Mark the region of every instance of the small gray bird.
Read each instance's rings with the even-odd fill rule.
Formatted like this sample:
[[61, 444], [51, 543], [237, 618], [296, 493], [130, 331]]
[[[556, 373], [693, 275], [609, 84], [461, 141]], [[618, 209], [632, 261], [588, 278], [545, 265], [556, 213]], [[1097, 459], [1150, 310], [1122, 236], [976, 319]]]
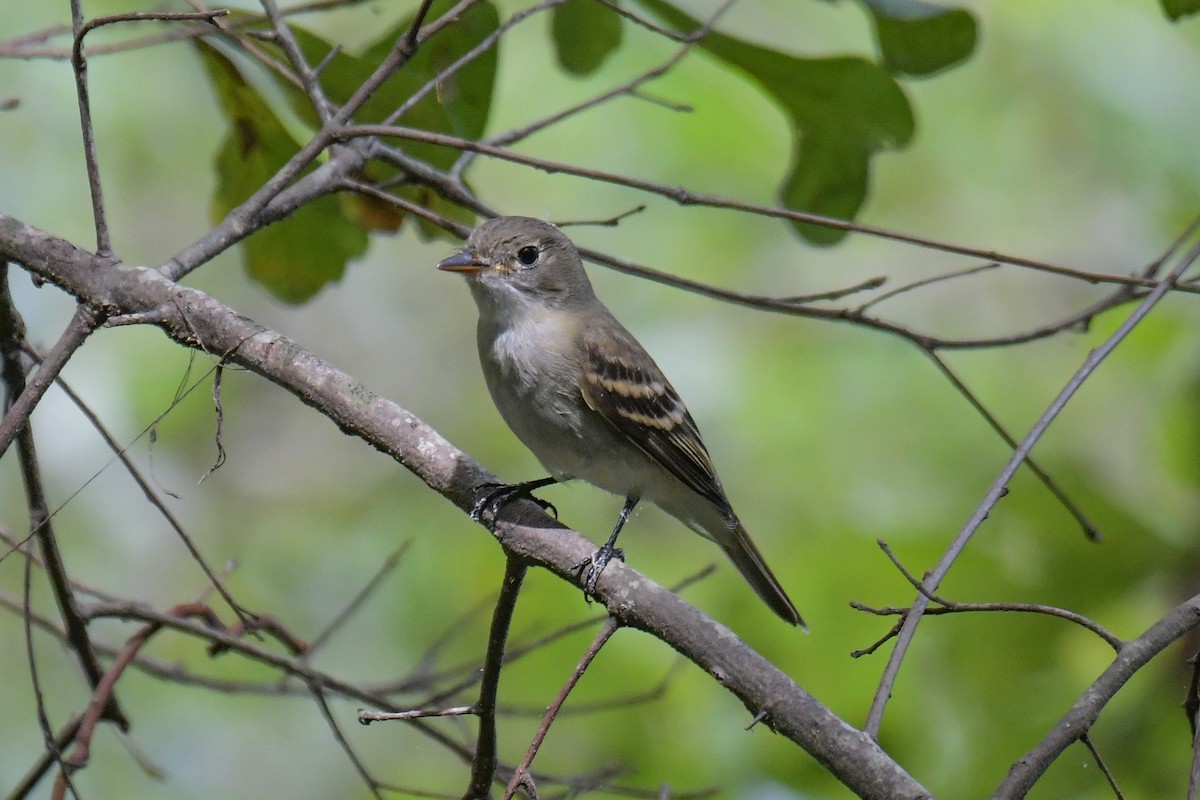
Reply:
[[612, 536], [593, 558], [587, 586], [592, 591], [602, 569], [615, 553], [615, 539], [639, 500], [648, 500], [720, 546], [766, 605], [787, 622], [803, 626], [803, 621], [731, 508], [696, 425], [679, 396], [647, 352], [596, 297], [574, 244], [553, 224], [527, 217], [497, 217], [478, 226], [467, 240], [464, 251], [437, 264], [439, 269], [464, 274], [479, 310], [477, 340], [482, 369], [494, 403], [512, 430], [553, 477], [512, 487], [509, 495], [577, 477], [627, 499]]

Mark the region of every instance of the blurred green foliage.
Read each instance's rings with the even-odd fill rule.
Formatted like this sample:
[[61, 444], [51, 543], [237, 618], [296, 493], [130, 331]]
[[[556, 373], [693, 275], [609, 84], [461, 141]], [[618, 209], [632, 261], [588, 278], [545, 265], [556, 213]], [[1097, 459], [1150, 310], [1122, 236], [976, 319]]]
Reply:
[[[853, 660], [891, 625], [847, 604], [906, 605], [915, 594], [876, 546], [883, 538], [915, 574], [933, 565], [1008, 456], [1008, 450], [913, 346], [873, 331], [726, 306], [592, 268], [598, 291], [666, 369], [700, 424], [734, 504], [813, 628], [807, 637], [781, 626], [724, 564], [685, 596], [737, 632], [853, 725], [862, 724], [888, 650]], [[163, 491], [211, 564], [237, 560], [228, 585], [243, 602], [314, 638], [400, 544], [410, 542], [398, 568], [313, 663], [347, 679], [374, 681], [477, 662], [503, 566], [498, 548], [478, 527], [387, 459], [345, 436], [294, 398], [253, 376], [230, 372], [223, 383], [225, 466], [197, 485], [216, 455], [208, 358], [182, 352], [151, 329], [101, 331], [65, 372]], [[1197, 209], [1200, 41], [1194, 20], [1171, 25], [1157, 8], [1117, 0], [1020, 0], [964, 4], [979, 26], [970, 60], [894, 91], [918, 120], [898, 154], [873, 159], [864, 222], [1122, 275], [1156, 258]], [[1200, 365], [1195, 302], [1185, 295], [1168, 301], [1098, 370], [1034, 454], [1106, 534], [1093, 545], [1036, 480], [1022, 471], [941, 590], [953, 600], [1040, 602], [1071, 608], [1130, 638], [1196, 591], [1200, 508]], [[847, 4], [738, 4], [719, 25], [731, 49], [698, 49], [646, 91], [666, 104], [623, 97], [521, 142], [524, 153], [767, 203], [794, 166], [795, 109], [733, 57], [754, 48], [786, 61], [844, 59], [898, 69], [876, 14]], [[432, 268], [452, 247], [402, 226], [397, 237], [373, 236], [361, 260], [301, 306], [278, 303], [224, 256], [188, 279], [251, 317], [286, 333], [420, 416], [507, 480], [540, 474], [492, 409], [476, 367], [472, 304], [463, 286]], [[884, 722], [883, 746], [941, 797], [983, 797], [1110, 661], [1111, 650], [1065, 621], [1014, 615], [964, 615], [923, 621]], [[622, 632], [604, 652], [567, 707], [639, 694], [670, 678], [665, 694], [641, 705], [563, 718], [537, 766], [558, 775], [621, 766], [621, 782], [648, 790], [719, 787], [722, 798], [845, 797], [848, 793], [797, 748], [750, 721], [739, 703], [651, 638]], [[810, 248], [785, 224], [707, 209], [683, 208], [624, 189], [482, 160], [468, 174], [481, 199], [500, 210], [559, 219], [604, 218], [646, 202], [649, 207], [614, 228], [572, 228], [577, 242], [672, 272], [753, 293], [789, 296], [847, 286], [882, 273], [894, 286], [973, 265], [947, 255], [853, 235], [836, 248]], [[164, 776], [155, 781], [108, 728], [99, 732], [90, 766], [74, 776], [83, 796], [320, 797], [366, 794], [311, 699], [246, 698], [179, 686], [131, 672], [117, 692], [135, 724], [128, 744]], [[93, 59], [89, 73], [117, 251], [131, 263], [160, 264], [209, 228], [209, 199], [226, 178], [211, 168], [228, 134], [229, 106], [192, 48], [177, 44]], [[34, 419], [69, 568], [91, 585], [166, 608], [201, 593], [205, 579], [62, 395], [51, 394]], [[88, 245], [89, 226], [70, 73], [63, 62], [0, 60], [0, 94], [22, 101], [0, 117], [9, 156], [0, 161], [0, 209]], [[620, 45], [571, 75], [559, 69], [551, 19], [539, 14], [505, 35], [495, 65], [486, 133], [515, 128], [619, 84], [667, 59], [678, 45], [626, 23]], [[1191, 643], [1171, 648], [1133, 680], [1091, 734], [1128, 797], [1181, 796], [1193, 748], [1179, 704], [1188, 681]], [[978, 337], [1024, 330], [1081, 308], [1105, 291], [1006, 268], [904, 294], [874, 310], [923, 332]], [[1085, 356], [1126, 316], [1118, 309], [1080, 333], [1015, 348], [948, 353], [950, 363], [1014, 433], [1023, 433]], [[355, 703], [335, 701], [334, 718], [375, 774], [405, 786], [460, 793], [466, 771], [458, 760], [408, 727], [354, 724]], [[504, 674], [502, 730], [501, 755], [518, 759], [544, 707], [592, 636], [589, 629], [514, 663]], [[41, 750], [20, 618], [1, 614], [0, 786], [10, 787]], [[330, 66], [362, 71], [412, 11], [412, 3], [367, 3], [335, 15], [304, 18], [306, 47], [342, 45]], [[624, 541], [632, 565], [670, 586], [720, 558], [711, 546], [652, 508], [637, 513]], [[517, 611], [517, 644], [598, 611], [562, 582], [534, 572]], [[56, 641], [35, 632], [35, 655], [53, 722], [60, 724], [86, 701], [75, 669]], [[1074, 745], [1031, 794], [1039, 798], [1112, 796], [1088, 752]], [[620, 502], [584, 485], [547, 491], [567, 522], [598, 538], [607, 532]], [[234, 656], [207, 661], [201, 643], [164, 634], [149, 655], [230, 679], [272, 679]], [[67, 297], [15, 282], [35, 342], [52, 343], [74, 306]], [[287, 90], [234, 63], [292, 136], [311, 122]], [[0, 461], [0, 525], [21, 532], [24, 502], [12, 457]], [[4, 24], [12, 36], [69, 19], [56, 4], [16, 4]], [[19, 598], [23, 563], [11, 556], [0, 563], [0, 592]], [[311, 261], [324, 270], [345, 262], [315, 243]], [[135, 628], [110, 622], [96, 636], [119, 643]], [[91, 34], [99, 45], [131, 34], [113, 25]], [[130, 11], [129, 0], [108, 0], [87, 13]], [[430, 723], [466, 740], [471, 722]], [[39, 584], [33, 605], [52, 617], [52, 600]], [[498, 3], [498, 20], [519, 7]]]

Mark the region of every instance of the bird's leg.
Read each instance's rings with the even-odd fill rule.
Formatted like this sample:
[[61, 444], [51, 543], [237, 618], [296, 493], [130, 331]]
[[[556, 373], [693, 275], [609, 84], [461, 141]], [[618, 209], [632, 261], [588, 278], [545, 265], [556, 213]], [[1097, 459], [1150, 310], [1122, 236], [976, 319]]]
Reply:
[[550, 511], [557, 518], [557, 510], [553, 504], [532, 495], [533, 491], [558, 482], [557, 478], [552, 476], [510, 485], [494, 483], [484, 484], [481, 488], [487, 489], [474, 504], [471, 511], [471, 518], [478, 522], [486, 509], [494, 518], [503, 506], [515, 499], [526, 498], [537, 504], [544, 510]]
[[600, 576], [605, 567], [614, 558], [624, 561], [624, 551], [614, 546], [618, 536], [641, 497], [632, 495], [627, 498], [621, 511], [614, 529], [605, 544], [595, 551], [590, 558], [579, 565], [582, 574], [585, 569], [587, 574], [584, 583], [585, 597], [593, 595]]

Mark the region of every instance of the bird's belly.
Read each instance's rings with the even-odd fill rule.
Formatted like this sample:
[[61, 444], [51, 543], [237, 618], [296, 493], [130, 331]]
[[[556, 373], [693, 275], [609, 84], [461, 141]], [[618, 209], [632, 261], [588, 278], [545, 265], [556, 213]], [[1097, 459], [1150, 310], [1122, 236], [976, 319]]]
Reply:
[[498, 379], [487, 381], [496, 405], [511, 430], [553, 476], [561, 480], [577, 478], [619, 495], [640, 494], [645, 480], [639, 468], [646, 456], [619, 436], [602, 420], [595, 417], [585, 406], [573, 383], [568, 387], [547, 388], [552, 382], [534, 381], [526, 384], [508, 379], [498, 369]]
[[561, 480], [576, 478], [623, 497], [637, 495], [652, 501], [664, 479], [675, 481], [645, 454], [585, 404], [573, 371], [579, 368], [555, 348], [557, 337], [545, 335], [535, 323], [526, 328], [501, 331], [498, 335], [481, 337], [481, 354], [486, 382], [495, 404], [508, 426], [551, 475]]

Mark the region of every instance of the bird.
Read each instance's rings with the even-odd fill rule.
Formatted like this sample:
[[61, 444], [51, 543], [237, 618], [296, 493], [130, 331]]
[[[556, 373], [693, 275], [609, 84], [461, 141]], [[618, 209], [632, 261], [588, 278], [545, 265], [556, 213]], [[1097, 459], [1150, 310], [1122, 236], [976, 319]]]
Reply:
[[477, 342], [483, 375], [492, 399], [505, 422], [551, 476], [503, 487], [476, 506], [498, 497], [501, 502], [552, 483], [580, 479], [626, 499], [611, 537], [591, 558], [584, 592], [593, 594], [602, 569], [613, 558], [625, 555], [614, 544], [638, 501], [647, 500], [719, 546], [764, 603], [786, 622], [806, 629], [804, 621], [732, 509], [692, 415], [654, 360], [595, 294], [576, 246], [556, 225], [533, 217], [499, 216], [481, 223], [470, 233], [461, 252], [441, 261], [436, 268], [465, 276], [478, 309]]

